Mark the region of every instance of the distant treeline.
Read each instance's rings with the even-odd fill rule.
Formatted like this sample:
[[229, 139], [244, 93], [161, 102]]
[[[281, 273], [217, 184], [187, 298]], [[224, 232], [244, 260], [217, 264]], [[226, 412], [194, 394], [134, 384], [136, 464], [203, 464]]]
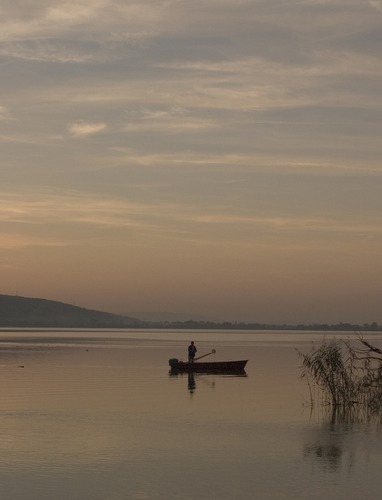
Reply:
[[154, 322], [142, 322], [140, 326], [144, 328], [188, 329], [193, 329], [250, 330], [282, 330], [291, 331], [291, 330], [312, 331], [382, 331], [382, 325], [379, 325], [375, 322], [362, 324], [364, 325], [347, 323], [325, 324], [299, 324], [295, 325], [281, 324], [248, 323], [240, 322], [221, 322], [201, 321], [187, 320], [189, 321], [166, 322], [168, 321]]

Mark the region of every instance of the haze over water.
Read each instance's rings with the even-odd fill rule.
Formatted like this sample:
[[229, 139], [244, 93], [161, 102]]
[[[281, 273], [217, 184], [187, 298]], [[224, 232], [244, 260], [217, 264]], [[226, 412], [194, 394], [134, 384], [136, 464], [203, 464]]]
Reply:
[[[0, 331], [0, 372], [2, 381], [0, 393], [0, 479], [3, 497], [7, 499], [49, 500], [118, 499], [238, 499], [340, 499], [379, 498], [382, 435], [379, 421], [343, 421], [333, 418], [320, 406], [310, 410], [308, 389], [299, 378], [299, 358], [295, 349], [309, 350], [313, 342], [343, 335], [338, 333], [302, 332], [124, 331], [51, 331], [47, 330], [21, 331]], [[190, 387], [187, 375], [170, 376], [168, 362], [169, 357], [185, 358], [188, 340], [195, 340], [200, 355], [216, 349], [215, 360], [249, 358], [245, 376], [195, 375], [195, 387]], [[381, 334], [370, 334], [373, 343], [382, 346]]]

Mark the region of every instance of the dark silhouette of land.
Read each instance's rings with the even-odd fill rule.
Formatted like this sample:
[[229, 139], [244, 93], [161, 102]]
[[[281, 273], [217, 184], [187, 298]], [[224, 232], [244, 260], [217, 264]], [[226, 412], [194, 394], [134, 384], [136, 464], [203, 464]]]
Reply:
[[60, 302], [39, 298], [33, 298], [5, 295], [0, 295], [0, 328], [34, 328], [38, 327], [63, 328], [144, 328], [189, 329], [242, 330], [280, 330], [343, 331], [382, 331], [382, 326], [375, 322], [361, 324], [342, 323], [332, 324], [275, 324], [232, 322], [218, 322], [193, 320], [183, 321], [145, 321], [127, 316], [88, 309]]
[[32, 298], [4, 295], [0, 295], [0, 327], [23, 327], [27, 328], [40, 327], [71, 328], [118, 328], [135, 327], [139, 326], [141, 322], [137, 319], [84, 308], [55, 301], [38, 298]]
[[343, 323], [329, 324], [273, 324], [255, 323], [233, 322], [219, 322], [188, 320], [189, 321], [177, 322], [141, 322], [144, 327], [156, 328], [179, 329], [198, 329], [231, 330], [260, 330], [311, 331], [344, 331], [356, 332], [364, 331], [382, 331], [382, 325], [378, 325], [376, 322], [360, 324]]

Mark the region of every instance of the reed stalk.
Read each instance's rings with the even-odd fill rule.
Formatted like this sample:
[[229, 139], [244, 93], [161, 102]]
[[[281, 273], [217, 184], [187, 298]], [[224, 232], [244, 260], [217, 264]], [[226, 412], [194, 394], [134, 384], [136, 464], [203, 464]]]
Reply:
[[[382, 351], [363, 339], [360, 335], [356, 334], [360, 345], [356, 347], [351, 346], [350, 342], [336, 341], [325, 342], [321, 345], [313, 348], [311, 352], [306, 354], [298, 351], [302, 358], [301, 377], [307, 380], [310, 392], [312, 396], [312, 386], [317, 386], [322, 395], [325, 403], [334, 407], [340, 407], [344, 409], [357, 406], [358, 410], [368, 413], [374, 413], [382, 410]], [[311, 403], [313, 406], [313, 400], [311, 395]]]

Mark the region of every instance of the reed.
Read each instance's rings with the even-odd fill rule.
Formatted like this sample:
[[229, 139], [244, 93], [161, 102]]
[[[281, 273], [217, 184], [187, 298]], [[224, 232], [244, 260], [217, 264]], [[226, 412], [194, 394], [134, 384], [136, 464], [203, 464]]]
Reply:
[[313, 348], [309, 354], [298, 351], [302, 358], [301, 377], [307, 381], [311, 396], [311, 403], [313, 406], [313, 388], [317, 386], [321, 394], [321, 401], [325, 404], [346, 409], [357, 406], [357, 411], [369, 413], [379, 412], [382, 408], [382, 351], [365, 340], [357, 333], [358, 345], [352, 346], [350, 342], [338, 341], [324, 341], [322, 345]]

